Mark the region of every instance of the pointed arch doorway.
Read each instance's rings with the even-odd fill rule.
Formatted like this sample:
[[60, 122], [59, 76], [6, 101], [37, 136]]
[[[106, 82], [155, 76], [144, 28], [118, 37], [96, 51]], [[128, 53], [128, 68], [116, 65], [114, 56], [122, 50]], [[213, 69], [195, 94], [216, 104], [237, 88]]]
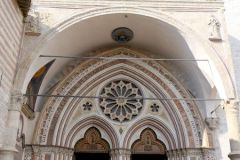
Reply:
[[107, 141], [102, 138], [100, 133], [98, 129], [94, 127], [92, 127], [87, 130], [84, 136], [85, 137], [81, 139], [75, 144], [74, 149], [74, 153], [73, 160], [110, 160], [109, 151], [110, 147]]
[[164, 143], [157, 139], [157, 136], [153, 130], [149, 128], [143, 130], [140, 136], [140, 139], [136, 140], [133, 144], [131, 148], [132, 151], [131, 160], [167, 160], [166, 152], [166, 148]]

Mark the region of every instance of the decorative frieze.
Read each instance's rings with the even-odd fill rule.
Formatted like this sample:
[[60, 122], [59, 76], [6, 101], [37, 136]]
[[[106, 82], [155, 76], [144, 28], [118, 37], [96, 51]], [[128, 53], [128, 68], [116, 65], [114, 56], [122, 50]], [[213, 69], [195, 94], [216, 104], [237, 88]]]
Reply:
[[24, 152], [24, 160], [32, 160], [33, 156], [32, 158], [33, 154], [33, 151], [32, 146], [26, 146]]
[[27, 145], [25, 149], [24, 156], [24, 160], [33, 160], [31, 159], [38, 160], [42, 160], [44, 157], [49, 156], [47, 157], [56, 156], [62, 155], [67, 160], [71, 160], [74, 153], [73, 149], [69, 148], [66, 148], [58, 146], [52, 146], [34, 145]]
[[167, 156], [169, 160], [184, 159], [188, 158], [196, 160], [216, 160], [216, 157], [214, 149], [210, 148], [183, 148], [185, 149], [181, 149], [171, 150], [167, 151]]

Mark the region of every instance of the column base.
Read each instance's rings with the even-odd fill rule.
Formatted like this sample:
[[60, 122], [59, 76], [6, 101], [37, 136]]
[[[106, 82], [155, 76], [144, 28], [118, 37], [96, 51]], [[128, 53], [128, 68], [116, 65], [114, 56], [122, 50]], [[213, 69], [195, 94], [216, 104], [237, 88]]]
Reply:
[[228, 156], [231, 160], [240, 160], [240, 151], [235, 151], [231, 152]]

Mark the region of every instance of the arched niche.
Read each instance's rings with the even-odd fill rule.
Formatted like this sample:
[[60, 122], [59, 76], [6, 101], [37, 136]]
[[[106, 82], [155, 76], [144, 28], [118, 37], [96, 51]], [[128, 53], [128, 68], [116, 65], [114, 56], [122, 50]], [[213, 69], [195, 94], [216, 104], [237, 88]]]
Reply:
[[83, 139], [81, 139], [75, 144], [74, 149], [75, 152], [94, 152], [105, 153], [109, 152], [110, 147], [107, 141], [103, 139], [102, 138], [100, 133], [97, 128], [93, 127], [90, 127], [86, 132]]
[[102, 138], [101, 135], [101, 134], [97, 128], [93, 127], [90, 127], [86, 132], [84, 136], [85, 137], [81, 139], [75, 144], [74, 149], [74, 153], [73, 160], [77, 160], [79, 159], [83, 160], [92, 159], [109, 159], [109, 155], [108, 153], [110, 149], [110, 146], [107, 141]]
[[152, 159], [167, 159], [166, 152], [166, 148], [165, 144], [161, 141], [157, 139], [157, 135], [156, 134], [152, 129], [148, 128], [147, 128], [142, 131], [142, 132], [139, 139], [135, 141], [132, 145], [131, 149], [132, 153], [132, 160], [139, 159], [147, 159], [145, 158]]

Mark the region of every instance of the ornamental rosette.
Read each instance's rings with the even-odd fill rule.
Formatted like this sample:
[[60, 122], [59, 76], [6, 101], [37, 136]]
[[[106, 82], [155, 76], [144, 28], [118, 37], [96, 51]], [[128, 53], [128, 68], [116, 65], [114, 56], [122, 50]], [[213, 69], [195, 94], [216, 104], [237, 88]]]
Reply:
[[141, 90], [134, 84], [133, 83], [126, 80], [117, 80], [109, 83], [103, 88], [100, 94], [100, 107], [105, 115], [111, 119], [117, 121], [121, 122], [128, 121], [132, 119], [137, 116], [143, 107], [143, 102]]

